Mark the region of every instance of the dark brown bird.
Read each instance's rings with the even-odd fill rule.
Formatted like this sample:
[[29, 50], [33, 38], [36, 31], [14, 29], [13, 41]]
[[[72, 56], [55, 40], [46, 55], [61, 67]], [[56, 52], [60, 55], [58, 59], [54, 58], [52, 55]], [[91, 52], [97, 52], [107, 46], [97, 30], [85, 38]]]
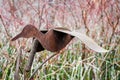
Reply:
[[22, 32], [17, 35], [13, 38], [12, 37], [12, 41], [13, 41], [19, 38], [26, 38], [35, 37], [39, 42], [40, 43], [39, 46], [41, 48], [40, 51], [45, 49], [52, 52], [57, 52], [64, 48], [74, 37], [77, 37], [90, 48], [95, 51], [98, 52], [107, 52], [109, 51], [104, 49], [98, 45], [90, 38], [85, 35], [74, 31], [70, 31], [69, 29], [63, 28], [61, 27], [53, 28], [47, 31], [39, 31], [35, 26], [28, 24], [30, 25], [26, 25], [23, 29]]

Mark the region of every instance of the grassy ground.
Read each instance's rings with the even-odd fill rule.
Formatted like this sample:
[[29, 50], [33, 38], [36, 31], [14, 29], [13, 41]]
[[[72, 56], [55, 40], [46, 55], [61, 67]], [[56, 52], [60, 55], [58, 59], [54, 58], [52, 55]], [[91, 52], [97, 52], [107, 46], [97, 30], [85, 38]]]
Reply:
[[[39, 70], [34, 78], [34, 80], [120, 80], [120, 47], [119, 43], [118, 45], [115, 49], [108, 53], [97, 53], [88, 51], [88, 52], [81, 52], [82, 46], [81, 42], [76, 42], [78, 43], [72, 44], [69, 48], [69, 49], [64, 50], [62, 53], [57, 56], [53, 58], [43, 66], [41, 70]], [[8, 80], [13, 80], [15, 69], [15, 63], [17, 56], [17, 51], [15, 47], [11, 46], [10, 47], [9, 41], [6, 45], [2, 44], [1, 43], [0, 54], [0, 79], [3, 80], [3, 79]], [[44, 52], [37, 53], [35, 57], [35, 58], [31, 71], [28, 76], [29, 77], [38, 66], [39, 65], [49, 56], [54, 53], [52, 53], [47, 51], [42, 51]], [[23, 71], [25, 64], [27, 61], [29, 53], [28, 53], [24, 51], [22, 53], [21, 67], [20, 67], [22, 71], [20, 72], [21, 80], [23, 80]], [[85, 56], [83, 59], [83, 54], [85, 54]]]

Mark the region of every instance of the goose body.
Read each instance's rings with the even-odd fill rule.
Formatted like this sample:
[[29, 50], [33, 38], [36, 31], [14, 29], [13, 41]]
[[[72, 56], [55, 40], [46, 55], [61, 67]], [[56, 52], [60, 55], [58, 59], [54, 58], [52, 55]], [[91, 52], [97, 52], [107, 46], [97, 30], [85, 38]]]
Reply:
[[49, 30], [43, 31], [39, 31], [35, 26], [28, 24], [30, 25], [26, 25], [23, 29], [22, 32], [17, 35], [13, 38], [12, 37], [12, 41], [13, 41], [19, 38], [27, 38], [34, 37], [39, 41], [39, 45], [37, 50], [39, 51], [40, 49], [40, 51], [45, 49], [52, 52], [56, 52], [59, 51], [65, 47], [66, 47], [67, 44], [75, 37], [77, 37], [79, 39], [91, 49], [97, 52], [108, 52], [108, 50], [105, 50], [105, 49], [101, 47], [90, 38], [89, 37], [85, 35], [74, 31], [69, 31], [71, 30], [61, 27], [53, 28]]
[[53, 30], [55, 29], [50, 29], [50, 30], [45, 32], [41, 31], [38, 30], [35, 26], [31, 25], [26, 25], [22, 31], [22, 32], [17, 35], [13, 38], [12, 37], [12, 41], [13, 41], [19, 38], [28, 38], [33, 37], [37, 38], [38, 42], [39, 40], [38, 52], [40, 49], [40, 51], [45, 49], [52, 52], [56, 52], [61, 50], [62, 49], [72, 40], [74, 36], [70, 35], [69, 34], [58, 31]]

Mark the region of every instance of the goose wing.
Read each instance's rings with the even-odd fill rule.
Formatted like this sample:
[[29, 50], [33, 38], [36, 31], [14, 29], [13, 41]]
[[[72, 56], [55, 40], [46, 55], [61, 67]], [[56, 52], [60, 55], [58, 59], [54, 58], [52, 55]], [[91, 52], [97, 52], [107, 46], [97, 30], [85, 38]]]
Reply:
[[77, 37], [79, 39], [86, 45], [91, 49], [97, 52], [109, 52], [109, 50], [107, 50], [101, 47], [94, 41], [90, 38], [84, 34], [78, 32], [72, 31], [71, 31], [68, 29], [61, 27], [57, 27], [59, 28], [54, 28], [53, 30], [65, 33], [70, 35], [73, 36]]

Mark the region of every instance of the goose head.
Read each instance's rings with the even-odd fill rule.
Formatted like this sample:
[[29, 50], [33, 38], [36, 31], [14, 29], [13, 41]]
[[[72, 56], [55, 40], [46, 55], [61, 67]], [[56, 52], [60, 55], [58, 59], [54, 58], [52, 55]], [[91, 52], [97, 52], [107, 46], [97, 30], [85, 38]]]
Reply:
[[30, 25], [26, 25], [20, 33], [11, 39], [13, 41], [19, 38], [27, 38], [34, 37], [39, 33], [38, 29], [34, 26], [29, 24]]

